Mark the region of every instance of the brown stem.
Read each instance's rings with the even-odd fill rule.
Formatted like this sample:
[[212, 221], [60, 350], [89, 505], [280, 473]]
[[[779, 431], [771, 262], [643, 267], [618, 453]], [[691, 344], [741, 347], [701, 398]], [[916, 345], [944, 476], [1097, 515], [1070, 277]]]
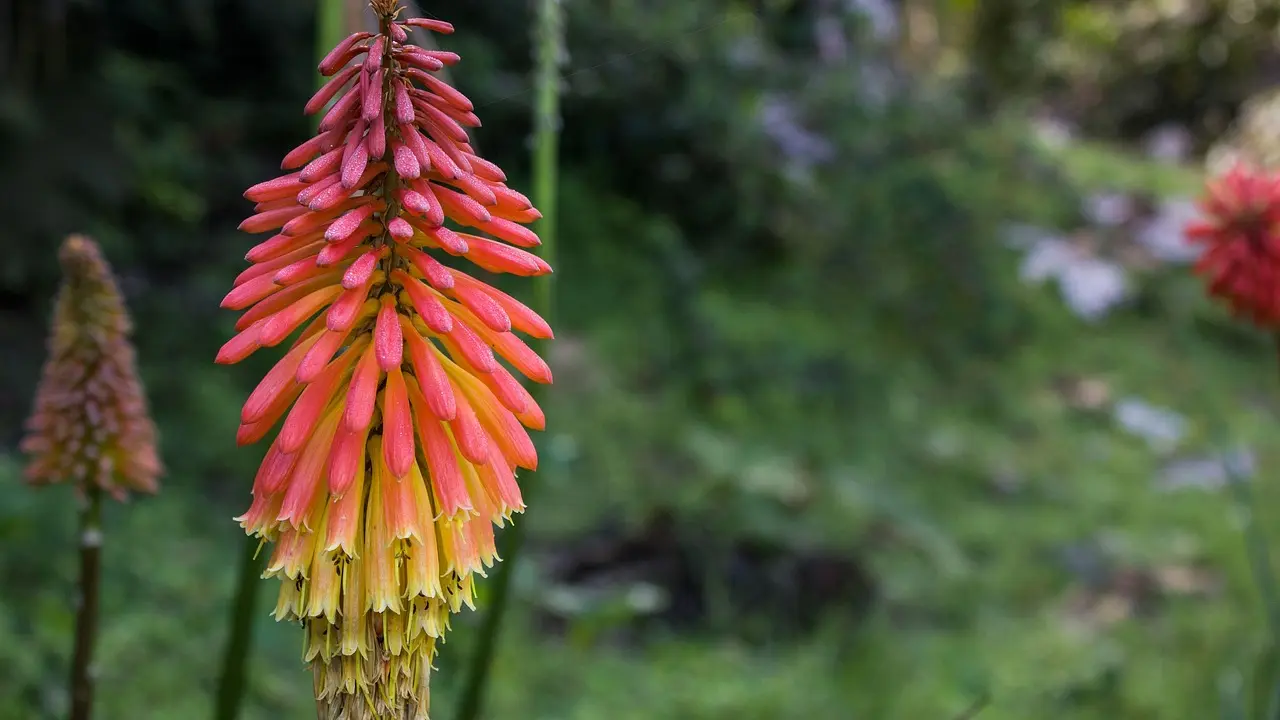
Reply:
[[89, 720], [92, 714], [94, 673], [92, 666], [92, 656], [98, 627], [101, 548], [103, 540], [101, 517], [102, 503], [102, 490], [95, 485], [87, 487], [84, 506], [80, 515], [80, 582], [77, 606], [76, 633], [71, 672], [71, 707], [70, 720]]

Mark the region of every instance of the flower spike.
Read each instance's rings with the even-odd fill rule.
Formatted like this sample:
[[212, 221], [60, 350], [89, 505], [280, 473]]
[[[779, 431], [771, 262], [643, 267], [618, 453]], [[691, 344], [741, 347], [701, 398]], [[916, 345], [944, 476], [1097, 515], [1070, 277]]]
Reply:
[[156, 435], [136, 369], [135, 354], [129, 338], [133, 328], [111, 270], [96, 243], [82, 235], [70, 235], [64, 242], [58, 255], [65, 276], [55, 306], [52, 330], [48, 344], [49, 355], [36, 394], [35, 409], [20, 447], [31, 458], [25, 475], [34, 484], [72, 482], [84, 489], [99, 488], [122, 500], [128, 492], [155, 493], [162, 468], [156, 452]]
[[[538, 460], [526, 429], [543, 429], [544, 414], [502, 361], [535, 382], [551, 383], [550, 369], [515, 333], [549, 339], [552, 328], [529, 308], [448, 259], [455, 256], [483, 270], [535, 277], [552, 269], [528, 249], [540, 241], [525, 225], [541, 217], [525, 196], [507, 186], [501, 169], [475, 155], [466, 128], [479, 126], [471, 101], [433, 74], [459, 57], [411, 45], [408, 29], [450, 34], [453, 26], [437, 20], [404, 18], [393, 0], [371, 0], [380, 31], [355, 33], [340, 42], [318, 65], [329, 80], [306, 105], [306, 113], [322, 116], [319, 134], [286, 155], [283, 176], [254, 185], [244, 196], [258, 205], [240, 229], [252, 233], [273, 233], [245, 256], [250, 262], [222, 304], [245, 313], [216, 361], [233, 364], [264, 348], [284, 344], [288, 349], [245, 403], [239, 440], [254, 443], [279, 427], [254, 482], [252, 505], [238, 520], [248, 533], [276, 543], [266, 574], [282, 580], [276, 616], [303, 624], [320, 720], [399, 720], [427, 718], [431, 664], [452, 614], [473, 605], [474, 578], [497, 561], [493, 528], [524, 508], [515, 479], [516, 468], [535, 468]], [[446, 220], [470, 229], [465, 234], [445, 227]]]

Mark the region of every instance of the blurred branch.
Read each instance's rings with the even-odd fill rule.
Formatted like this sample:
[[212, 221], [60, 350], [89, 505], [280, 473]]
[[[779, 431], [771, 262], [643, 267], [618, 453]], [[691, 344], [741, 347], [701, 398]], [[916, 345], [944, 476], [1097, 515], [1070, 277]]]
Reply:
[[19, 1], [15, 16], [14, 40], [15, 68], [14, 76], [21, 87], [33, 82], [39, 45], [39, 10], [36, 3]]
[[14, 11], [10, 0], [0, 0], [0, 77], [9, 77], [9, 71], [14, 35]]
[[45, 26], [42, 33], [44, 40], [46, 58], [46, 78], [50, 80], [56, 80], [61, 78], [66, 69], [67, 55], [67, 0], [47, 0], [45, 8]]
[[21, 87], [58, 80], [62, 77], [66, 69], [68, 43], [67, 39], [68, 11], [67, 0], [46, 0], [40, 3], [33, 0], [20, 0], [14, 9], [11, 0], [0, 0], [0, 78], [12, 81], [14, 85]]

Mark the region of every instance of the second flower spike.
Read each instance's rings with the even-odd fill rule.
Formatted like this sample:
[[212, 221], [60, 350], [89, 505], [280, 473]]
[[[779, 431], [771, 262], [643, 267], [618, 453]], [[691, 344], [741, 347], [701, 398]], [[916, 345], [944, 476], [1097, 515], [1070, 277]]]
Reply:
[[480, 125], [469, 100], [433, 74], [459, 57], [409, 44], [410, 28], [446, 34], [454, 29], [440, 20], [402, 19], [389, 2], [371, 3], [379, 18], [379, 33], [355, 33], [337, 45], [319, 65], [330, 79], [307, 105], [307, 112], [323, 113], [318, 134], [285, 156], [285, 175], [252, 187], [244, 195], [258, 205], [241, 230], [272, 235], [248, 251], [251, 266], [237, 278], [222, 307], [245, 311], [217, 362], [236, 363], [261, 348], [287, 344], [283, 357], [251, 393], [242, 410], [239, 443], [253, 443], [277, 431], [254, 481], [252, 506], [239, 520], [246, 531], [276, 544], [267, 572], [282, 580], [276, 616], [304, 624], [320, 715], [327, 720], [366, 718], [426, 718], [434, 645], [449, 626], [449, 614], [472, 604], [474, 579], [496, 560], [494, 529], [523, 507], [516, 471], [536, 468], [537, 454], [526, 429], [542, 430], [545, 416], [509, 367], [538, 383], [550, 383], [552, 373], [518, 334], [550, 339], [549, 325], [525, 305], [450, 262], [459, 257], [488, 272], [535, 276], [552, 269], [529, 250], [540, 241], [525, 225], [540, 216], [525, 196], [508, 187], [500, 168], [474, 154], [466, 129]]
[[137, 371], [135, 353], [129, 338], [133, 328], [114, 276], [98, 245], [87, 236], [70, 235], [58, 251], [64, 278], [55, 306], [47, 359], [37, 391], [34, 413], [28, 421], [21, 449], [31, 457], [26, 476], [34, 484], [72, 482], [83, 490], [102, 489], [122, 500], [128, 492], [156, 493], [162, 468], [156, 449], [156, 432]]

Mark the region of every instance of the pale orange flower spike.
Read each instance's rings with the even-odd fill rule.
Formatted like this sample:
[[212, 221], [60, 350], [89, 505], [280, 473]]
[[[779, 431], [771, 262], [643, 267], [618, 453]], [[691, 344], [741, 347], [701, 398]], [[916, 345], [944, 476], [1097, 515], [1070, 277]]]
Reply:
[[[409, 43], [409, 28], [448, 34], [453, 26], [433, 19], [399, 19], [399, 9], [385, 0], [374, 0], [380, 33], [357, 32], [339, 43], [318, 67], [330, 80], [306, 106], [307, 113], [324, 113], [317, 135], [286, 155], [282, 168], [290, 173], [250, 188], [244, 196], [258, 205], [240, 229], [253, 233], [277, 232], [246, 255], [253, 265], [237, 278], [222, 307], [246, 311], [216, 361], [230, 364], [296, 335], [287, 352], [250, 395], [243, 408], [238, 442], [252, 444], [279, 427], [254, 481], [252, 507], [238, 519], [247, 532], [276, 544], [266, 573], [282, 580], [276, 616], [306, 627], [304, 658], [313, 668], [319, 716], [325, 720], [427, 718], [431, 662], [452, 614], [473, 603], [473, 581], [497, 560], [493, 528], [524, 508], [515, 477], [518, 468], [535, 469], [538, 458], [526, 428], [543, 430], [545, 417], [529, 393], [498, 358], [535, 382], [551, 383], [549, 367], [516, 333], [551, 339], [549, 325], [526, 306], [484, 282], [441, 261], [447, 256], [467, 259], [485, 271], [530, 276], [551, 273], [551, 267], [526, 249], [540, 242], [524, 225], [541, 217], [525, 196], [507, 187], [502, 170], [474, 154], [465, 128], [479, 126], [471, 101], [432, 74], [459, 59], [455, 53], [422, 49]], [[471, 232], [446, 228], [446, 220]]]
[[34, 411], [26, 425], [26, 434], [19, 447], [31, 458], [25, 474], [32, 484], [72, 482], [82, 489], [100, 488], [121, 501], [129, 491], [155, 493], [162, 468], [156, 452], [156, 435], [136, 369], [135, 352], [128, 339], [133, 327], [109, 266], [97, 245], [87, 237], [72, 234], [64, 242], [58, 254], [64, 277], [55, 305], [46, 363], [37, 390]]

